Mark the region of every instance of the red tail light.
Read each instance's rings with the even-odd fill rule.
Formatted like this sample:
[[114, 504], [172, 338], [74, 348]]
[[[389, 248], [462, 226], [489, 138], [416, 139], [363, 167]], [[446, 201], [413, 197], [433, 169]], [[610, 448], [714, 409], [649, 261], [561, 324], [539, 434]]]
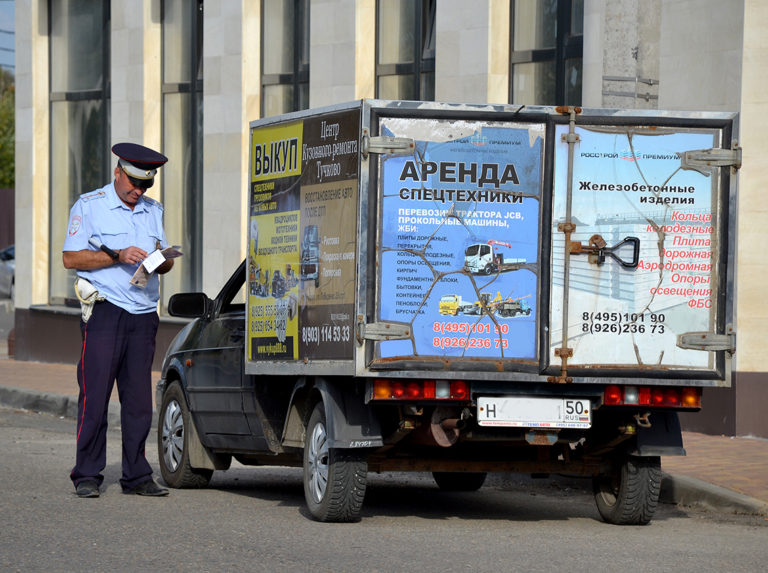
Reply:
[[422, 387], [419, 383], [415, 382], [411, 382], [407, 384], [406, 390], [406, 394], [407, 398], [412, 399], [417, 399], [423, 395]]
[[450, 386], [451, 392], [451, 398], [459, 400], [463, 400], [467, 399], [469, 395], [469, 391], [467, 383], [464, 381], [453, 381]]
[[617, 385], [609, 385], [605, 387], [603, 401], [604, 405], [615, 406], [632, 406], [643, 405], [666, 408], [697, 409], [701, 407], [701, 388], [692, 387], [678, 388], [674, 387], [648, 386], [626, 386], [626, 393], [624, 387]]
[[618, 405], [623, 403], [623, 393], [621, 387], [615, 385], [611, 385], [606, 387], [604, 394], [604, 403], [607, 405]]
[[375, 379], [373, 383], [372, 400], [436, 400], [441, 401], [445, 400], [462, 401], [470, 400], [470, 386], [466, 381], [458, 380], [451, 381], [441, 380], [409, 380], [405, 381], [384, 379]]
[[667, 388], [664, 392], [664, 406], [680, 406], [680, 398], [679, 391], [674, 388]]

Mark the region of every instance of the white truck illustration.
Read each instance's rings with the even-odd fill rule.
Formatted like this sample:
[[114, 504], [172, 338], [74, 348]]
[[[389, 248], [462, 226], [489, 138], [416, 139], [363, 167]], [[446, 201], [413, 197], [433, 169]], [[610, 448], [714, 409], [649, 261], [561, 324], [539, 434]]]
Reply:
[[489, 275], [494, 273], [505, 272], [518, 269], [527, 262], [525, 258], [511, 258], [505, 260], [504, 255], [496, 250], [493, 246], [497, 245], [512, 248], [509, 243], [494, 240], [490, 240], [486, 243], [475, 243], [466, 248], [465, 253], [464, 270], [472, 274], [480, 274]]

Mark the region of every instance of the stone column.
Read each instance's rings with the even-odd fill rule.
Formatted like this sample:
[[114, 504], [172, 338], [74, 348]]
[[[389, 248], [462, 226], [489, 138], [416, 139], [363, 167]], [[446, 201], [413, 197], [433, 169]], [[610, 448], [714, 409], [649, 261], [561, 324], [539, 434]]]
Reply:
[[48, 303], [49, 237], [49, 222], [50, 150], [48, 133], [50, 129], [49, 96], [49, 61], [48, 4], [46, 0], [34, 0], [16, 3], [15, 50], [16, 54], [15, 73], [16, 96], [15, 157], [15, 191], [16, 309], [27, 309], [34, 304]]
[[436, 46], [435, 99], [439, 101], [482, 103], [506, 103], [508, 98], [509, 64], [509, 15], [510, 5], [508, 0], [479, 0], [472, 2], [461, 0], [440, 0], [436, 14]]
[[210, 293], [217, 292], [245, 255], [247, 213], [249, 149], [249, 122], [258, 118], [260, 90], [260, 71], [261, 3], [247, 0], [206, 0], [204, 23], [204, 86], [203, 145], [202, 156], [195, 159], [204, 162], [202, 220], [203, 244], [203, 290]]
[[604, 20], [602, 24], [603, 54], [602, 99], [601, 106], [609, 108], [658, 109], [659, 71], [659, 44], [661, 9], [660, 0], [612, 0], [604, 3]]

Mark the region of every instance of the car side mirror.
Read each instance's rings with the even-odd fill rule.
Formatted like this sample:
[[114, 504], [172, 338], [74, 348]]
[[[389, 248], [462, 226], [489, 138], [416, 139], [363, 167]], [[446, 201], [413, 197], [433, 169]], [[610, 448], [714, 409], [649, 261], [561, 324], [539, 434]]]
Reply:
[[206, 316], [209, 312], [213, 305], [213, 301], [207, 297], [204, 293], [197, 292], [193, 293], [180, 293], [172, 295], [168, 304], [168, 313], [172, 316], [184, 318], [198, 318]]

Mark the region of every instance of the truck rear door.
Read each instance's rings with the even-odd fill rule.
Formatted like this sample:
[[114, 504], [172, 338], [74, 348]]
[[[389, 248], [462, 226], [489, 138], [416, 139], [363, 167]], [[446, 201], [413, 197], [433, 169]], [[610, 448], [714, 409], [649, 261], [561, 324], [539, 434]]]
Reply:
[[626, 118], [617, 116], [575, 116], [575, 122], [558, 123], [554, 135], [555, 154], [551, 230], [549, 372], [565, 377], [599, 369], [606, 376], [628, 371], [645, 376], [724, 379], [725, 351], [732, 347], [727, 299], [730, 178], [739, 151], [731, 152], [732, 122], [727, 119], [689, 119], [657, 117]]
[[[511, 113], [475, 114], [444, 109], [404, 111], [399, 108], [382, 110], [371, 123], [380, 138], [395, 137], [413, 141], [413, 149], [403, 154], [383, 152], [378, 158], [373, 188], [378, 190], [378, 272], [376, 322], [384, 326], [373, 335], [381, 335], [369, 364], [371, 368], [461, 369], [536, 372], [539, 367], [540, 357], [538, 297], [541, 273], [541, 232], [548, 117], [544, 113], [522, 119]], [[529, 299], [532, 312], [503, 316], [497, 311], [500, 301]], [[439, 301], [445, 297], [454, 297], [464, 302], [454, 316], [439, 313]]]

